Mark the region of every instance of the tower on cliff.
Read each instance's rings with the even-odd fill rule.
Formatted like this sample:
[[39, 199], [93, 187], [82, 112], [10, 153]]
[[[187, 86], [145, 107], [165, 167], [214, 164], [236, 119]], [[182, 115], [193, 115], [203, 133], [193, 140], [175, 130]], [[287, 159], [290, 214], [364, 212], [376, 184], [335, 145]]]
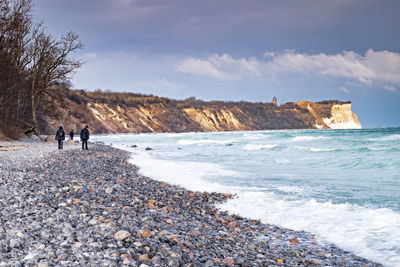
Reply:
[[274, 96], [272, 100], [272, 102], [276, 107], [277, 105], [277, 98]]

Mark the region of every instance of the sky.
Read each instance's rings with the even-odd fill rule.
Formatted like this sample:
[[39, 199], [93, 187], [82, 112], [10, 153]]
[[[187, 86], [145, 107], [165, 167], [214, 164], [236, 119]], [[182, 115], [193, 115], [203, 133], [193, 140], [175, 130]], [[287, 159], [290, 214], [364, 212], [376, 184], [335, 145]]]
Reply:
[[45, 24], [50, 32], [59, 37], [69, 31], [78, 33], [84, 45], [83, 49], [73, 56], [86, 62], [72, 77], [73, 88], [92, 91], [97, 89], [158, 95], [178, 99], [193, 97], [205, 100], [268, 102], [276, 95], [278, 104], [303, 100], [318, 101], [332, 99], [352, 102], [352, 110], [358, 115], [363, 128], [382, 127], [400, 127], [400, 15], [400, 0], [241, 0], [84, 0], [35, 0], [34, 15], [36, 20]]

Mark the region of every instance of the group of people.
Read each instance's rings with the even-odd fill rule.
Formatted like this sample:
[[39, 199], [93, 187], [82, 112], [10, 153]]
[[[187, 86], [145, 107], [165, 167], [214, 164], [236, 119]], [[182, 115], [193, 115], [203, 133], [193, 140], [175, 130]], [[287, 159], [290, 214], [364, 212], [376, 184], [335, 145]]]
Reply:
[[[89, 137], [89, 133], [88, 126], [87, 124], [81, 131], [80, 133], [80, 137], [82, 144], [82, 149], [84, 149], [88, 150], [88, 146], [87, 145]], [[65, 134], [64, 130], [62, 126], [59, 126], [59, 128], [56, 134], [55, 139], [58, 140], [58, 149], [63, 149], [63, 142], [65, 139]], [[72, 141], [74, 137], [74, 132], [72, 129], [70, 133], [69, 132], [70, 138]]]

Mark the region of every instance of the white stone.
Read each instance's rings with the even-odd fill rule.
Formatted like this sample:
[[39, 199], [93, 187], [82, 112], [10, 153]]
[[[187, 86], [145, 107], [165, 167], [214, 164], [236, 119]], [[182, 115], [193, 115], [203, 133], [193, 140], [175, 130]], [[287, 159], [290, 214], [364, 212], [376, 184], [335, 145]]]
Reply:
[[104, 191], [108, 194], [111, 194], [113, 192], [113, 188], [111, 187], [108, 188]]
[[120, 241], [124, 240], [132, 235], [129, 232], [122, 230], [119, 231], [114, 234], [114, 239], [118, 241]]
[[92, 226], [93, 226], [97, 224], [98, 222], [99, 221], [95, 218], [92, 219], [87, 223]]
[[29, 252], [24, 258], [24, 260], [29, 260], [33, 259], [37, 257], [37, 253], [35, 252]]
[[137, 247], [141, 247], [142, 245], [142, 243], [138, 242], [134, 242], [133, 244]]

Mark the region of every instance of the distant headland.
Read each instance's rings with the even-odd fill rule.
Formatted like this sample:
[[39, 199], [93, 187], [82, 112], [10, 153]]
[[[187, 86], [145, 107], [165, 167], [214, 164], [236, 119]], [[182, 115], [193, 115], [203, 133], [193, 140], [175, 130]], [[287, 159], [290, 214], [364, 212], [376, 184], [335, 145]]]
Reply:
[[119, 93], [98, 91], [94, 92], [88, 92], [81, 90], [69, 90], [62, 100], [55, 100], [53, 107], [57, 108], [42, 113], [39, 125], [41, 134], [53, 134], [58, 126], [62, 125], [67, 129], [80, 129], [82, 125], [89, 124], [93, 133], [144, 133], [177, 132], [235, 131], [256, 130], [295, 129], [337, 129], [362, 128], [356, 115], [351, 111], [351, 101], [344, 102], [336, 100], [332, 100], [317, 102], [304, 101], [285, 103], [278, 106], [276, 96], [271, 102], [265, 103], [259, 102], [255, 103], [251, 102], [202, 101], [193, 97], [183, 100], [178, 100], [162, 97], [130, 93]]

